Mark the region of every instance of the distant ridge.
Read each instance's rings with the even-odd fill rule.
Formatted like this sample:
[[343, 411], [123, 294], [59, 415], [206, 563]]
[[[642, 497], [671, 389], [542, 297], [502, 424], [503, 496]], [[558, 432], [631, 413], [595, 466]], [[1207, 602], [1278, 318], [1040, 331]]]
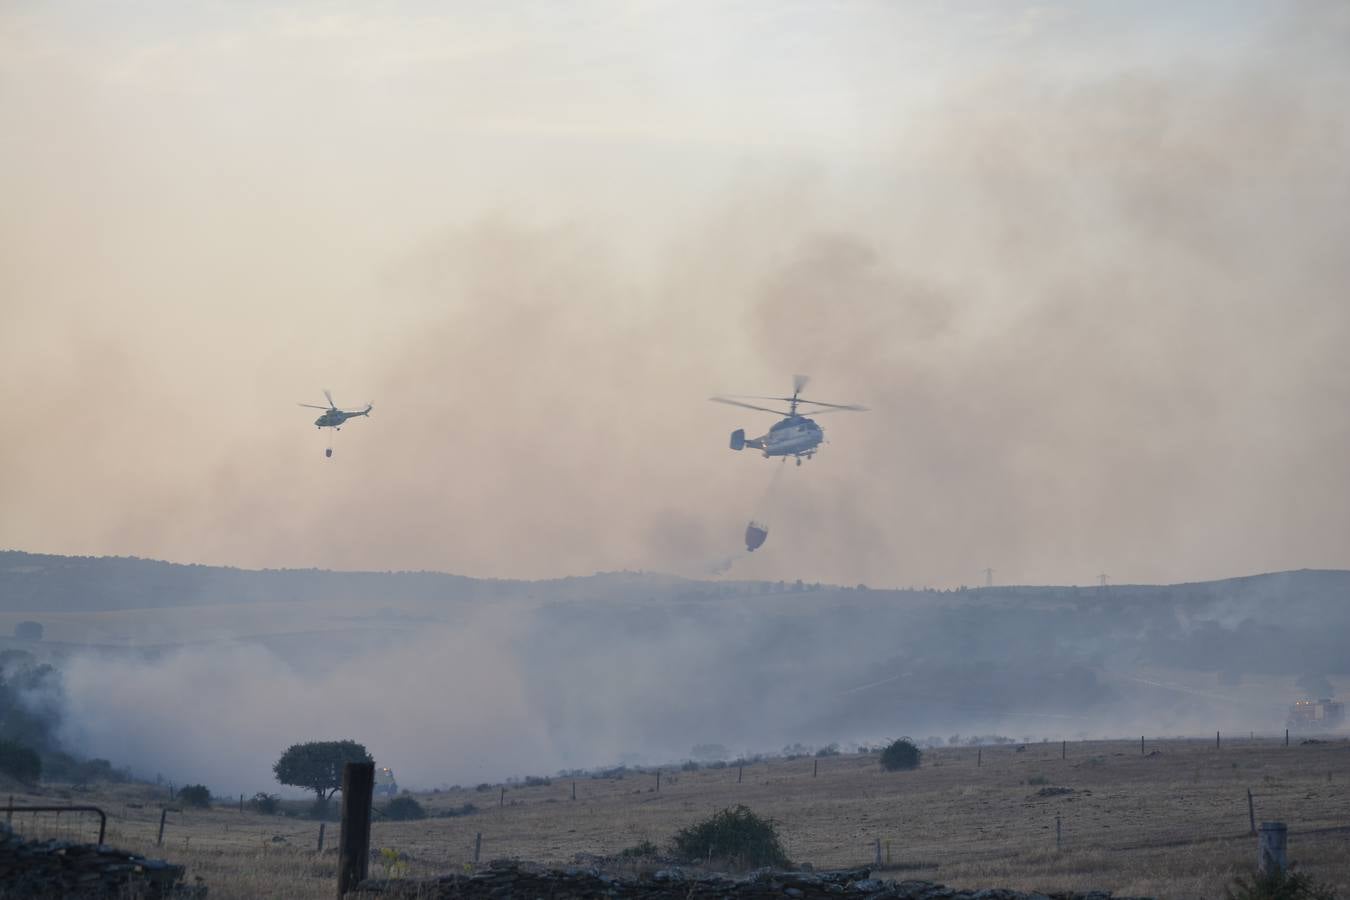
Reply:
[[[471, 602], [516, 597], [567, 599], [585, 595], [589, 588], [608, 595], [618, 591], [694, 592], [704, 585], [718, 595], [729, 589], [794, 589], [779, 582], [700, 581], [667, 574], [644, 572], [611, 572], [534, 581], [477, 578], [434, 571], [348, 571], [321, 569], [256, 569], [176, 563], [132, 557], [69, 556], [0, 550], [0, 612], [75, 612], [162, 608], [237, 603], [264, 603], [323, 600], [377, 600], [385, 602]], [[1212, 599], [1253, 600], [1333, 595], [1350, 600], [1350, 570], [1302, 569], [1169, 585], [1018, 586], [974, 587], [952, 592], [927, 589], [876, 589], [870, 592], [928, 596], [959, 593], [972, 602], [1034, 597], [1058, 601], [1107, 596], [1120, 599], [1164, 592], [1175, 599], [1202, 602]], [[812, 585], [811, 589], [836, 592], [850, 589]]]

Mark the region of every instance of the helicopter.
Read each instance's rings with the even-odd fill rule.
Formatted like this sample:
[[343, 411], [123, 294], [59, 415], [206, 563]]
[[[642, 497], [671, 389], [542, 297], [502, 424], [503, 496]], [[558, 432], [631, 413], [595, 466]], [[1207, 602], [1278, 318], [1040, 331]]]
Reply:
[[[799, 405], [823, 408], [806, 410], [814, 415], [837, 411], [867, 411], [865, 406], [828, 403], [803, 398], [799, 395], [809, 381], [809, 376], [795, 375], [792, 397], [711, 397], [712, 401], [785, 416], [782, 420], [774, 424], [766, 434], [758, 438], [746, 439], [744, 428], [731, 433], [730, 448], [739, 451], [747, 447], [761, 450], [765, 458], [777, 456], [785, 460], [790, 456], [795, 458], [796, 465], [800, 466], [803, 458], [812, 459], [823, 440], [823, 430], [811, 418], [798, 414]], [[787, 412], [742, 402], [742, 399], [772, 400], [789, 403]]]
[[[368, 416], [374, 405], [369, 403], [363, 410], [344, 411], [336, 407], [329, 391], [325, 389], [323, 393], [328, 402], [328, 407], [302, 403], [297, 404], [302, 407], [325, 410], [323, 414], [314, 421], [314, 425], [321, 429], [327, 427], [340, 430], [342, 425], [350, 418], [361, 416]], [[332, 457], [332, 447], [325, 449], [325, 457]]]

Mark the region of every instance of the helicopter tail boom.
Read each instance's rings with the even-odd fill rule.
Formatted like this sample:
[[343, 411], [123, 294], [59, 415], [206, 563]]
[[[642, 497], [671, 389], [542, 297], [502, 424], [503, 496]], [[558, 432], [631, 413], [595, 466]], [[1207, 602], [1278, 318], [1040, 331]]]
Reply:
[[731, 434], [730, 443], [730, 448], [734, 450], [739, 451], [747, 447], [755, 449], [763, 449], [764, 443], [762, 439], [746, 438], [744, 429], [738, 429]]

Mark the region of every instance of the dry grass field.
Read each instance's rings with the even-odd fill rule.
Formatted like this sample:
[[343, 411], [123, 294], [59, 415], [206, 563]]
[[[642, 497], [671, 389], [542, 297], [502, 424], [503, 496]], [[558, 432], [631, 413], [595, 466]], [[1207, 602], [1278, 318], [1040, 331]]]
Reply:
[[[822, 758], [813, 778], [814, 759], [775, 760], [746, 767], [742, 784], [735, 768], [664, 772], [658, 794], [654, 775], [630, 773], [620, 780], [578, 779], [573, 802], [571, 780], [556, 778], [547, 786], [509, 786], [501, 807], [498, 790], [459, 789], [417, 796], [433, 814], [471, 801], [482, 809], [467, 816], [373, 825], [372, 846], [402, 851], [406, 875], [438, 873], [470, 866], [476, 833], [483, 834], [482, 860], [515, 856], [545, 863], [567, 863], [578, 853], [614, 854], [645, 839], [664, 845], [677, 829], [737, 802], [777, 821], [791, 857], [823, 868], [872, 864], [878, 838], [895, 877], [921, 878], [964, 887], [998, 886], [1042, 890], [1098, 888], [1124, 894], [1177, 898], [1222, 898], [1226, 884], [1255, 860], [1255, 839], [1248, 834], [1247, 789], [1255, 796], [1256, 819], [1285, 821], [1290, 829], [1290, 855], [1302, 869], [1350, 897], [1350, 741], [1284, 746], [1282, 740], [1227, 740], [1219, 751], [1211, 740], [1150, 740], [1143, 756], [1136, 741], [1069, 743], [1064, 760], [1058, 743], [982, 748], [956, 748], [925, 752], [922, 769], [904, 773], [883, 773], [873, 755]], [[332, 897], [335, 883], [335, 857], [314, 853], [319, 825], [306, 820], [241, 812], [235, 807], [169, 813], [163, 848], [154, 846], [164, 791], [143, 785], [88, 791], [50, 790], [41, 797], [46, 802], [98, 803], [110, 813], [109, 844], [182, 863], [209, 885], [212, 898]], [[1043, 787], [1069, 788], [1073, 792], [1041, 797]], [[1055, 848], [1055, 816], [1061, 819], [1062, 847]], [[335, 825], [329, 824], [328, 846], [336, 844]]]

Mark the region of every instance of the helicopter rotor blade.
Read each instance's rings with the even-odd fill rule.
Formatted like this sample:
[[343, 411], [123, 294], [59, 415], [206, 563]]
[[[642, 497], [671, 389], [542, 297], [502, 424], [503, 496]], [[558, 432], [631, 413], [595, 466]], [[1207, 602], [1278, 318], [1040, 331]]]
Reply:
[[795, 374], [793, 380], [794, 396], [800, 393], [810, 381], [810, 375]]
[[815, 417], [828, 414], [853, 411], [869, 411], [863, 407], [839, 406], [835, 406], [830, 408], [815, 410], [803, 410], [798, 414], [810, 417]]
[[335, 409], [337, 408], [334, 403], [329, 390], [324, 388], [323, 393], [329, 404], [329, 408]]
[[808, 400], [803, 398], [798, 401], [801, 404], [806, 404], [825, 407], [838, 410], [849, 411], [868, 411], [868, 408], [860, 405], [850, 404], [840, 404], [828, 403], [820, 401]]
[[[763, 407], [741, 402], [737, 400], [724, 397], [710, 397], [710, 401], [776, 414], [786, 416], [790, 413], [780, 410]], [[769, 399], [778, 399], [776, 398], [766, 398]]]
[[299, 403], [296, 405], [303, 407], [315, 409], [325, 410], [326, 411], [330, 409], [330, 407], [320, 406], [311, 404], [303, 403]]

